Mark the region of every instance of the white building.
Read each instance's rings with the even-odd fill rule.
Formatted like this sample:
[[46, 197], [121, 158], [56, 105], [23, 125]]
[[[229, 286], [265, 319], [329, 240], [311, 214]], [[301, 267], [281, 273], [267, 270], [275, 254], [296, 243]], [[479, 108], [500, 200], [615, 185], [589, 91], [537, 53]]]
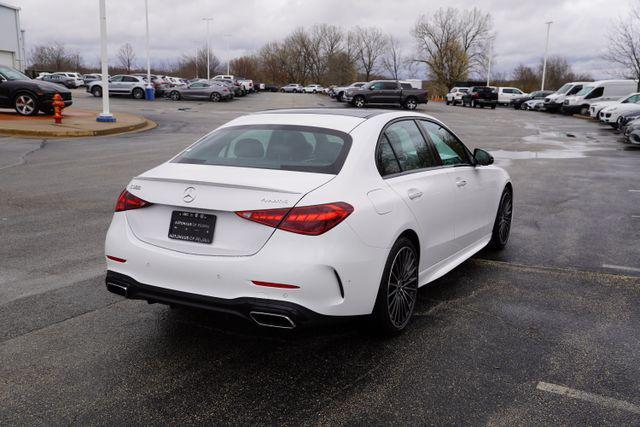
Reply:
[[21, 8], [4, 3], [0, 1], [0, 65], [9, 66], [24, 71], [25, 65], [24, 32], [21, 30], [19, 13]]

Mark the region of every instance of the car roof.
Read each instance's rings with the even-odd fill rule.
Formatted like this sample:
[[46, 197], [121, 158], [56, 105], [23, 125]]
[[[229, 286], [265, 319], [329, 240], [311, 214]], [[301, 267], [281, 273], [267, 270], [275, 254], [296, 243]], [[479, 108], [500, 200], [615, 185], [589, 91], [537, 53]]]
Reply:
[[363, 109], [341, 108], [292, 108], [290, 109], [281, 109], [267, 110], [254, 113], [252, 114], [300, 114], [323, 115], [345, 116], [366, 119], [381, 114], [388, 113], [388, 110], [376, 109]]
[[223, 127], [232, 126], [272, 124], [292, 125], [329, 128], [348, 133], [364, 122], [375, 117], [379, 117], [384, 121], [402, 117], [420, 117], [438, 120], [430, 116], [419, 113], [403, 111], [395, 111], [376, 109], [325, 108], [301, 108], [297, 109], [286, 109], [262, 111], [242, 116], [227, 123]]

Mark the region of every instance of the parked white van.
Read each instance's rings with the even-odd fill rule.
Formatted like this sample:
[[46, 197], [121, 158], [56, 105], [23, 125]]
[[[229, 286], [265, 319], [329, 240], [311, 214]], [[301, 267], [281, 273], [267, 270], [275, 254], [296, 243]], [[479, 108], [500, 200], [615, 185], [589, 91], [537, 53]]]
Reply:
[[512, 99], [526, 95], [528, 94], [519, 89], [514, 87], [513, 87], [498, 87], [498, 104], [510, 104]]
[[594, 82], [570, 82], [565, 84], [559, 89], [554, 93], [546, 97], [544, 103], [544, 110], [552, 112], [558, 111], [562, 106], [566, 97], [569, 96], [574, 95], [582, 90], [583, 86]]
[[582, 115], [589, 115], [590, 104], [602, 101], [616, 100], [623, 96], [636, 91], [638, 86], [638, 81], [634, 80], [601, 80], [585, 85], [579, 92], [574, 95], [566, 97], [562, 107], [562, 111], [568, 114], [580, 113]]

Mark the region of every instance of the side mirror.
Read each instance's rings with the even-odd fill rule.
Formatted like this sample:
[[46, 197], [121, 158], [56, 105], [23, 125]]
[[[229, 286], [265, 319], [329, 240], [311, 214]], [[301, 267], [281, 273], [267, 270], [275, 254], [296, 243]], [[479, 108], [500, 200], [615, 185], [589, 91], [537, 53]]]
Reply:
[[494, 163], [494, 159], [493, 156], [486, 151], [481, 149], [476, 148], [474, 151], [473, 156], [477, 165], [482, 166], [486, 166], [490, 165]]

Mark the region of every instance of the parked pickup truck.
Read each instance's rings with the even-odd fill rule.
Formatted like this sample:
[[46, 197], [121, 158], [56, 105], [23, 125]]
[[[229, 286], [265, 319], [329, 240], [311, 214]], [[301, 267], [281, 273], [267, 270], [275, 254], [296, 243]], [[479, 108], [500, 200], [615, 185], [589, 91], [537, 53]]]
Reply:
[[343, 97], [343, 100], [358, 108], [362, 108], [369, 104], [399, 104], [405, 108], [413, 111], [419, 103], [428, 103], [427, 95], [427, 91], [422, 89], [413, 89], [410, 84], [403, 83], [393, 80], [378, 80], [370, 82], [359, 88], [351, 88], [346, 91]]
[[488, 105], [491, 109], [495, 109], [498, 103], [498, 93], [495, 87], [485, 86], [476, 86], [470, 88], [466, 94], [462, 98], [462, 105], [474, 107], [479, 106], [482, 108]]

